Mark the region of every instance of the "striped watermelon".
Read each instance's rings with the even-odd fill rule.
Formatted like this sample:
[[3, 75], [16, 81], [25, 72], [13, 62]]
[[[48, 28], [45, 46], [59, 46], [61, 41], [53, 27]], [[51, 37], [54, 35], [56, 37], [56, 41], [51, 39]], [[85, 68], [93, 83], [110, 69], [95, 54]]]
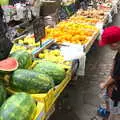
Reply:
[[38, 63], [33, 69], [33, 70], [42, 74], [45, 74], [53, 78], [55, 85], [57, 85], [61, 83], [62, 81], [63, 79], [64, 81], [65, 75], [65, 71], [63, 67], [61, 67], [61, 65], [48, 61], [42, 61]]
[[19, 68], [24, 69], [26, 69], [30, 67], [32, 63], [32, 55], [26, 51], [24, 50], [20, 50], [13, 52], [10, 56], [14, 58], [18, 61], [19, 65]]
[[34, 94], [41, 93], [45, 93], [49, 91], [49, 89], [50, 89], [54, 86], [52, 78], [51, 79], [48, 75], [42, 74], [39, 73], [31, 70], [19, 69], [15, 71], [12, 76], [12, 81], [11, 79], [10, 84], [11, 88], [17, 91], [21, 91], [26, 92], [33, 94], [36, 93]]
[[3, 102], [5, 103], [1, 106], [0, 111], [0, 120], [33, 120], [34, 114], [35, 116], [36, 108], [36, 104], [32, 97], [28, 94], [24, 93], [18, 93], [16, 94], [15, 94], [6, 100], [6, 102]]

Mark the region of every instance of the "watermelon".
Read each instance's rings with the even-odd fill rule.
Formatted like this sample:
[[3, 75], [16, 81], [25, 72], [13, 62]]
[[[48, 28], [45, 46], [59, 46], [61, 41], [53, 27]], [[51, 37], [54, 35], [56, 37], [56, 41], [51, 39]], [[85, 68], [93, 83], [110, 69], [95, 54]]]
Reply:
[[7, 95], [7, 93], [4, 86], [2, 81], [0, 81], [0, 107], [6, 99]]
[[12, 89], [18, 91], [18, 92], [21, 91], [31, 93], [31, 94], [44, 93], [48, 92], [50, 88], [51, 89], [54, 86], [53, 83], [52, 77], [51, 79], [49, 76], [42, 74], [41, 74], [37, 72], [32, 71], [32, 70], [19, 69], [15, 71], [12, 76], [12, 80], [10, 81], [10, 85]]
[[15, 94], [6, 100], [2, 106], [1, 105], [0, 112], [0, 120], [33, 120], [33, 118], [36, 112], [36, 104], [32, 97], [29, 94], [25, 93], [19, 93]]
[[42, 61], [36, 65], [33, 69], [34, 71], [44, 74], [48, 75], [52, 77], [54, 81], [55, 86], [56, 85], [60, 84], [63, 79], [64, 81], [65, 75], [65, 71], [63, 67], [62, 67], [58, 64], [47, 61]]
[[10, 72], [16, 70], [18, 67], [18, 63], [16, 59], [14, 58], [6, 58], [8, 59], [1, 60], [0, 63], [0, 71], [3, 72]]
[[17, 61], [18, 59], [19, 67], [19, 68], [24, 69], [26, 69], [30, 67], [32, 63], [32, 55], [26, 51], [24, 50], [19, 50], [14, 52], [10, 55], [10, 56], [16, 59]]

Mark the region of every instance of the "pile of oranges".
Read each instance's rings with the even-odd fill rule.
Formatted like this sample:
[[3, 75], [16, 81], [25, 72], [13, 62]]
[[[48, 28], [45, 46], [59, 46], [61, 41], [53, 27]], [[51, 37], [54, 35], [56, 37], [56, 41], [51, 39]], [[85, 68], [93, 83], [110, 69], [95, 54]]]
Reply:
[[69, 19], [67, 20], [72, 22], [79, 23], [84, 23], [93, 24], [93, 25], [99, 22], [100, 20], [96, 18], [87, 18], [83, 16], [73, 16]]
[[96, 27], [95, 26], [79, 23], [75, 23], [68, 21], [64, 21], [60, 22], [55, 28], [46, 28], [46, 38], [44, 39], [54, 39], [59, 43], [70, 42], [68, 43], [82, 44], [80, 45], [86, 44], [89, 40], [90, 36], [91, 37], [98, 31]]

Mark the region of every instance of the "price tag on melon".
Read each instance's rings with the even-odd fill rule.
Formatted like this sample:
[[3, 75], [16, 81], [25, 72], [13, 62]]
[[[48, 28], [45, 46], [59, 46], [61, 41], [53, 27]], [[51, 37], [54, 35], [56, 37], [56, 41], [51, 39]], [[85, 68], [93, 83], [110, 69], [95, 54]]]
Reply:
[[39, 42], [40, 40], [40, 45], [42, 45], [42, 43], [41, 39], [45, 37], [45, 28], [44, 21], [42, 17], [35, 19], [33, 23], [34, 34], [35, 38], [35, 42]]

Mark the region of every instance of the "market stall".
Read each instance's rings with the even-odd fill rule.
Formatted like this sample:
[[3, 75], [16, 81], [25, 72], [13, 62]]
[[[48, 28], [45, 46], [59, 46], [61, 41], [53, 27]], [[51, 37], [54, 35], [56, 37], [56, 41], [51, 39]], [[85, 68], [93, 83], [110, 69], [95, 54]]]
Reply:
[[[1, 81], [0, 86], [1, 91], [0, 92], [1, 97], [0, 102], [1, 107], [0, 114], [0, 119], [5, 120], [13, 119], [24, 120], [44, 120], [48, 119], [54, 109], [54, 105], [56, 101], [69, 82], [73, 79], [75, 75], [85, 75], [85, 67], [86, 55], [89, 51], [94, 42], [98, 37], [103, 29], [104, 24], [107, 22], [111, 22], [112, 11], [116, 12], [117, 1], [112, 7], [112, 1], [107, 1], [102, 5], [98, 2], [97, 9], [89, 8], [89, 10], [84, 10], [78, 9], [79, 3], [77, 0], [72, 0], [66, 3], [61, 3], [59, 14], [60, 12], [59, 19], [60, 21], [55, 24], [50, 26], [45, 25], [42, 18], [34, 18], [33, 22], [31, 23], [32, 29], [25, 34], [12, 40], [13, 47], [12, 48], [9, 55], [6, 59], [0, 61], [0, 77]], [[7, 110], [8, 114], [7, 116], [3, 116]], [[10, 94], [7, 97], [6, 93]], [[78, 72], [78, 74], [75, 73]]]

